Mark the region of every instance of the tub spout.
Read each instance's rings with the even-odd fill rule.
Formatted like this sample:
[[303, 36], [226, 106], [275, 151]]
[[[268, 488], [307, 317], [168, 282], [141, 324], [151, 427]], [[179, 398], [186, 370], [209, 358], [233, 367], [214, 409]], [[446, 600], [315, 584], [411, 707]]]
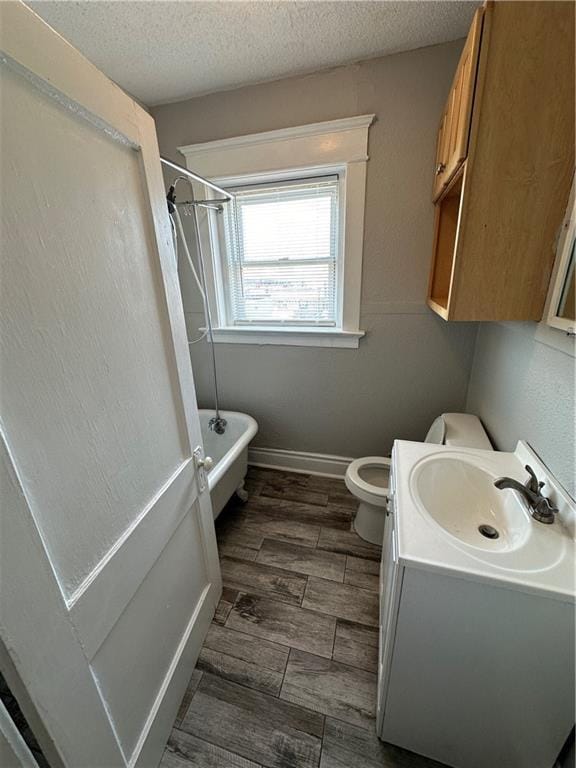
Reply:
[[223, 418], [218, 415], [210, 419], [208, 425], [209, 429], [220, 435], [224, 434], [227, 426], [227, 421]]

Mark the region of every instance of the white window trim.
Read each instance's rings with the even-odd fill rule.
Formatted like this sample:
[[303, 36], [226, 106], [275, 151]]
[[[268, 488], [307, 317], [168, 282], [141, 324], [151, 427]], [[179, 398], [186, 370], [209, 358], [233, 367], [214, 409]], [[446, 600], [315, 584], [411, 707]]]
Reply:
[[[224, 297], [218, 289], [222, 282], [218, 232], [214, 214], [200, 214], [200, 233], [204, 254], [211, 253], [212, 258], [207, 266], [208, 296], [215, 323], [214, 341], [226, 343], [303, 345], [308, 346], [357, 347], [364, 333], [360, 328], [360, 310], [368, 132], [375, 115], [363, 115], [347, 118], [179, 147], [187, 167], [225, 187], [274, 179], [314, 176], [326, 173], [338, 173], [341, 179], [341, 215], [342, 278], [339, 282], [339, 304], [342, 320], [342, 329], [262, 328], [229, 328], [225, 326]], [[199, 186], [198, 195], [206, 196], [206, 190]]]

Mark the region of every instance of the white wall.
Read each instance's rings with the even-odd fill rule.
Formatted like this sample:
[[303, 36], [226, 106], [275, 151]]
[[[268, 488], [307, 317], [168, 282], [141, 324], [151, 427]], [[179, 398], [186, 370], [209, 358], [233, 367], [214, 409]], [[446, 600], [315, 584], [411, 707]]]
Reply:
[[[433, 228], [433, 208], [430, 198], [437, 126], [462, 45], [455, 42], [368, 61], [307, 76], [266, 83], [153, 108], [162, 153], [182, 163], [176, 146], [373, 112], [377, 120], [370, 130], [364, 248], [361, 326], [367, 333], [358, 350], [217, 345], [222, 407], [250, 412], [261, 424], [256, 445], [354, 456], [388, 453], [395, 438], [422, 439], [434, 417], [443, 411], [464, 409], [476, 330], [472, 324], [446, 324], [425, 307]], [[201, 407], [212, 405], [210, 365], [205, 343], [190, 348]], [[196, 293], [184, 269], [185, 303], [192, 337], [202, 321]]]
[[480, 324], [467, 401], [467, 408], [481, 417], [496, 447], [501, 450], [513, 450], [518, 439], [527, 440], [570, 493], [575, 496], [575, 358], [535, 339], [536, 324], [532, 323]]

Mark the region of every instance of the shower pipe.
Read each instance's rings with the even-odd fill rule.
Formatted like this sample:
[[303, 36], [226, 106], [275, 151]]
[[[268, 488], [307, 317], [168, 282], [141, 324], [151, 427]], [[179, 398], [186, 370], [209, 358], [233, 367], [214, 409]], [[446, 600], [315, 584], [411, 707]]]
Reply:
[[[202, 298], [207, 328], [205, 333], [198, 339], [191, 343], [196, 343], [208, 335], [211, 351], [214, 388], [215, 415], [209, 422], [209, 428], [218, 434], [224, 434], [227, 423], [225, 419], [221, 417], [219, 407], [219, 394], [212, 321], [210, 309], [206, 294], [206, 278], [197, 211], [198, 206], [213, 209], [219, 212], [223, 210], [222, 203], [230, 202], [233, 198], [228, 192], [212, 182], [165, 158], [161, 157], [161, 163], [181, 173], [172, 183], [167, 194], [168, 207], [173, 229], [175, 248], [177, 259], [177, 234], [180, 235], [188, 262], [196, 282]], [[200, 280], [194, 266], [183, 229], [177, 205], [185, 206], [185, 210], [193, 215], [196, 245], [200, 266]], [[192, 181], [197, 181], [222, 195], [222, 199], [214, 200], [195, 200]], [[190, 201], [177, 202], [175, 196], [175, 187], [180, 180], [188, 182], [190, 189]]]
[[200, 205], [209, 204], [230, 202], [233, 198], [231, 194], [219, 186], [207, 179], [170, 160], [161, 156], [160, 160], [162, 164], [176, 171], [185, 176], [191, 181], [196, 181], [217, 192], [222, 195], [222, 199], [216, 200], [197, 200], [189, 201]]

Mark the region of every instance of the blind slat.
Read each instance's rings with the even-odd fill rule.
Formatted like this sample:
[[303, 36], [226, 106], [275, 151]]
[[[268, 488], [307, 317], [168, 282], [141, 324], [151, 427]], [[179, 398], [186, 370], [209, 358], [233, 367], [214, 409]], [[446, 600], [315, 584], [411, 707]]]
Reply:
[[336, 296], [338, 233], [338, 178], [334, 176], [311, 180], [307, 179], [235, 189], [235, 203], [228, 206], [225, 220], [226, 256], [230, 317], [231, 324], [281, 324], [336, 325]]

